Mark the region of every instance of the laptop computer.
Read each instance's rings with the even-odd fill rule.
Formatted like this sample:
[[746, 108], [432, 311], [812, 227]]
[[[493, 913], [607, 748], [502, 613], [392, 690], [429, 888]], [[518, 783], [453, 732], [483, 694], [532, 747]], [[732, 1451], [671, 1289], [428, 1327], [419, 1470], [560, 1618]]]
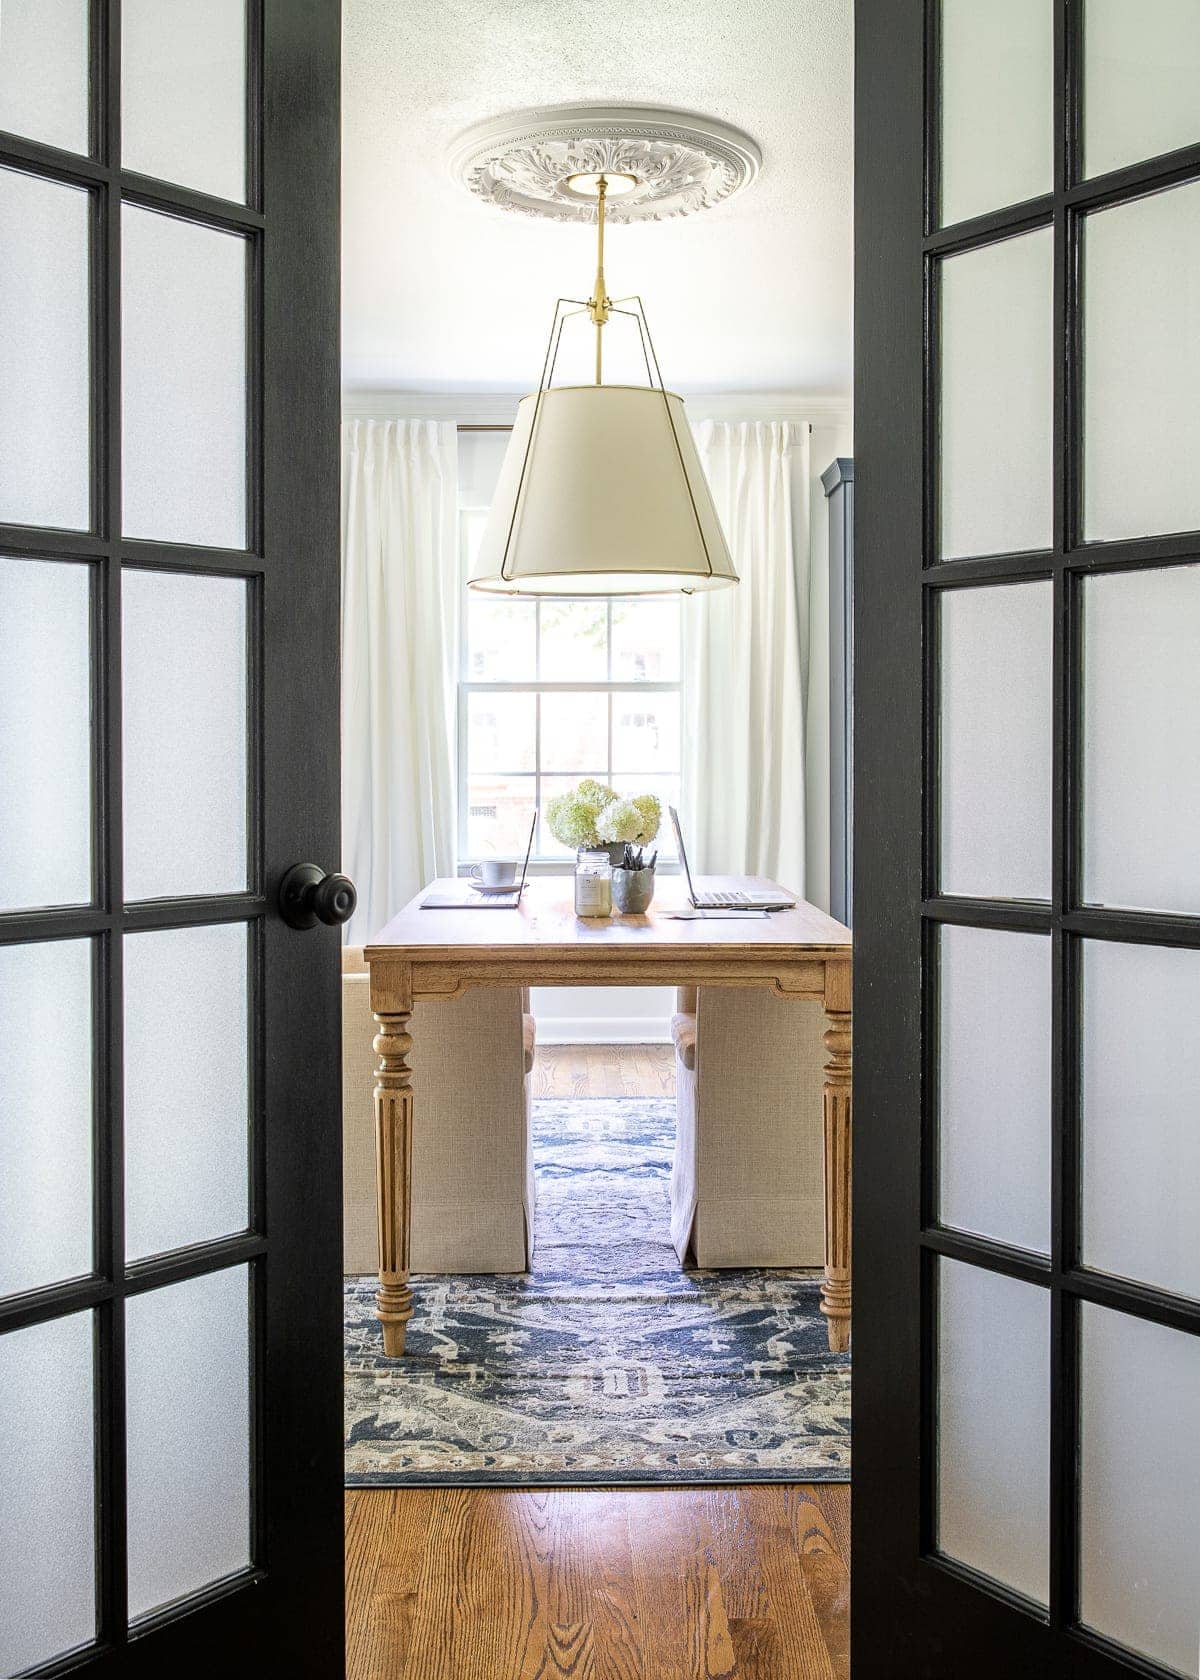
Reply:
[[677, 811], [669, 805], [668, 810], [676, 838], [680, 858], [687, 881], [690, 902], [696, 909], [712, 909], [757, 911], [787, 909], [797, 904], [795, 898], [779, 887], [772, 892], [748, 892], [737, 890], [717, 890], [697, 892], [693, 881]]
[[532, 816], [520, 880], [511, 890], [483, 892], [465, 884], [462, 889], [426, 893], [419, 908], [518, 908], [524, 888], [538, 814], [536, 807]]

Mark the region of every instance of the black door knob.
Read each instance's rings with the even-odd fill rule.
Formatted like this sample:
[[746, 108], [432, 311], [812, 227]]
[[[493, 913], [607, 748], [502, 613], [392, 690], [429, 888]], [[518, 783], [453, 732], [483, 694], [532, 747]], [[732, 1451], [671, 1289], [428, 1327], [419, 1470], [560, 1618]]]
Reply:
[[282, 878], [279, 891], [279, 907], [282, 918], [289, 926], [301, 930], [312, 928], [318, 921], [330, 925], [338, 925], [347, 921], [356, 909], [357, 895], [353, 882], [344, 874], [326, 872], [317, 864], [303, 863], [292, 866]]

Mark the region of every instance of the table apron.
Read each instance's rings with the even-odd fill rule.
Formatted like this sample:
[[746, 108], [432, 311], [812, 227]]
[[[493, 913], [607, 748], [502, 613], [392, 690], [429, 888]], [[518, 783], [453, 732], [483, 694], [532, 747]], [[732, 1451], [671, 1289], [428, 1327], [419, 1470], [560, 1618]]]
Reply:
[[823, 957], [799, 958], [790, 962], [751, 956], [705, 961], [681, 954], [632, 962], [613, 956], [547, 960], [544, 956], [497, 960], [463, 959], [433, 962], [400, 958], [376, 959], [370, 964], [372, 1009], [382, 1014], [410, 1007], [410, 1001], [458, 998], [471, 987], [554, 986], [641, 986], [766, 987], [785, 997], [824, 1001], [828, 990], [827, 971], [844, 967], [840, 961]]

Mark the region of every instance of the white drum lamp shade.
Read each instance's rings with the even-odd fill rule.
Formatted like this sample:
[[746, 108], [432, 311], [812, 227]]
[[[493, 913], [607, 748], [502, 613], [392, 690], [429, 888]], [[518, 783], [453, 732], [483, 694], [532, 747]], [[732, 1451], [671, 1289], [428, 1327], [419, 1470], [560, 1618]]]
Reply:
[[593, 596], [689, 592], [738, 582], [680, 397], [656, 387], [600, 385], [551, 387], [521, 400], [484, 534], [468, 580], [471, 588], [491, 593]]

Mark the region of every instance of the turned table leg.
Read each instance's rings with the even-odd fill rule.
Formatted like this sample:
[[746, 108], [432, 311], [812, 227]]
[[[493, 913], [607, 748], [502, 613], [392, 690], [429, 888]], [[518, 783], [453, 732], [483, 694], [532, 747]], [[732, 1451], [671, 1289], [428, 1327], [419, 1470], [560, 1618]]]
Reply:
[[412, 1125], [414, 1101], [409, 1060], [411, 1008], [374, 1014], [379, 1030], [372, 1043], [379, 1060], [375, 1088], [378, 1224], [379, 1242], [379, 1287], [376, 1297], [376, 1316], [381, 1321], [385, 1356], [398, 1357], [404, 1354], [406, 1326], [413, 1312], [413, 1298], [408, 1283], [410, 1246]]
[[849, 1348], [851, 1316], [851, 1138], [852, 1025], [848, 967], [835, 983], [827, 974], [825, 1009], [829, 1024], [823, 1036], [829, 1059], [825, 1070], [823, 1131], [825, 1247], [821, 1310], [826, 1317], [829, 1349], [841, 1353]]

